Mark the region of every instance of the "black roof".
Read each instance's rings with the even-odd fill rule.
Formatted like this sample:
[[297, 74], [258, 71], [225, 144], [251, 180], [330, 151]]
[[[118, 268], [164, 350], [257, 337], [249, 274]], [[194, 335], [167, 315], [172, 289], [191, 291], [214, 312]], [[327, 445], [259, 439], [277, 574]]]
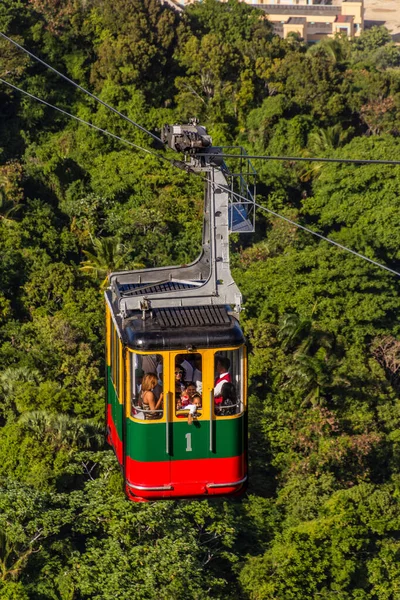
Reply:
[[[186, 282], [172, 281], [166, 281], [159, 283], [150, 283], [146, 284], [140, 283], [132, 283], [118, 284], [118, 290], [121, 296], [121, 297], [136, 296], [146, 294], [150, 294], [167, 291], [176, 291], [189, 289], [193, 289], [198, 286]], [[200, 280], [199, 283], [203, 283]]]
[[211, 305], [196, 307], [180, 307], [156, 309], [147, 312], [144, 320], [142, 311], [136, 310], [129, 313], [126, 319], [122, 319], [112, 302], [111, 292], [107, 290], [106, 294], [113, 311], [113, 315], [124, 343], [132, 349], [145, 351], [186, 349], [190, 347], [199, 349], [237, 346], [244, 343], [244, 337], [238, 321], [232, 314], [229, 306], [217, 305]]
[[226, 307], [222, 306], [212, 306], [178, 308], [168, 309], [170, 308], [157, 309], [153, 311], [153, 316], [158, 323], [161, 329], [190, 328], [205, 327], [226, 326], [230, 326], [230, 318], [227, 312]]

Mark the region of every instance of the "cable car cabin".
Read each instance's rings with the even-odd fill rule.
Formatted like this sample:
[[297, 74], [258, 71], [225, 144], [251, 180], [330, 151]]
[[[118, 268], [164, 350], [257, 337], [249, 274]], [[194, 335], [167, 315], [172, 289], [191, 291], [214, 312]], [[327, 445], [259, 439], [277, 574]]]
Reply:
[[[184, 308], [155, 310], [152, 317], [143, 321], [141, 312], [135, 311], [123, 322], [116, 316], [109, 293], [107, 303], [107, 436], [123, 469], [126, 493], [130, 499], [138, 501], [162, 498], [238, 494], [243, 491], [247, 476], [246, 443], [246, 351], [242, 332], [236, 319], [223, 307]], [[150, 388], [159, 407], [151, 407], [143, 401], [147, 391], [142, 388]], [[223, 374], [224, 378], [218, 389], [215, 384]]]
[[[175, 161], [177, 165], [205, 175], [205, 192], [202, 249], [198, 258], [192, 264], [112, 273], [109, 278], [109, 287], [106, 292], [107, 380], [107, 437], [123, 470], [126, 494], [131, 500], [140, 501], [162, 498], [197, 497], [215, 495], [237, 495], [244, 491], [247, 479], [246, 352], [244, 339], [238, 320], [242, 297], [231, 275], [229, 259], [229, 232], [254, 231], [254, 196], [246, 182], [252, 171], [247, 163], [244, 174], [229, 175], [228, 167], [217, 158], [222, 149], [213, 147], [205, 129], [193, 122], [187, 125], [164, 127], [163, 139], [172, 149], [186, 153], [186, 162]], [[239, 177], [240, 194], [235, 193], [234, 177]], [[241, 154], [240, 165], [246, 163]], [[253, 226], [250, 221], [253, 206]]]

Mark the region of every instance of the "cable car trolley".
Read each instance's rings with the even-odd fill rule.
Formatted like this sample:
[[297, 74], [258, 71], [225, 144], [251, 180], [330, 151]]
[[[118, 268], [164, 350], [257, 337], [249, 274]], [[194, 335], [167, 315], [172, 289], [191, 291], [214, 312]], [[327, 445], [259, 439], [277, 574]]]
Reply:
[[107, 379], [107, 440], [113, 448], [123, 471], [125, 491], [129, 499], [136, 501], [218, 495], [238, 495], [245, 490], [247, 479], [247, 401], [246, 394], [247, 364], [245, 340], [238, 321], [242, 298], [230, 272], [229, 253], [229, 235], [231, 231], [248, 232], [254, 231], [255, 173], [241, 149], [232, 172], [222, 160], [222, 149], [214, 146], [204, 127], [193, 121], [186, 125], [163, 126], [162, 138], [171, 148], [185, 154], [185, 161], [175, 161], [176, 165], [205, 177], [205, 190], [202, 247], [199, 257], [192, 264], [112, 273], [105, 294], [106, 305]]

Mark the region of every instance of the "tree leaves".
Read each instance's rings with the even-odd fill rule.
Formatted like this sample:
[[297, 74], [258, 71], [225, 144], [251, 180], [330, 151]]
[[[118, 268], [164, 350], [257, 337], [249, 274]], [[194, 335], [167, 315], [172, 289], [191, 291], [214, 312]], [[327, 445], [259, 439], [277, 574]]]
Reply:
[[[189, 263], [201, 250], [202, 182], [150, 155], [141, 154], [7, 90], [1, 90], [0, 207], [0, 597], [12, 599], [209, 599], [397, 598], [399, 585], [398, 506], [400, 418], [397, 373], [399, 288], [396, 278], [277, 219], [259, 215], [256, 236], [234, 243], [235, 277], [246, 299], [242, 323], [249, 341], [250, 466], [249, 494], [239, 501], [165, 502], [132, 505], [124, 499], [121, 473], [112, 452], [101, 447], [104, 406], [103, 373], [103, 301], [99, 285], [112, 270]], [[2, 29], [50, 63], [150, 130], [198, 115], [218, 143], [242, 144], [250, 151], [275, 155], [392, 159], [397, 157], [400, 101], [399, 54], [385, 30], [373, 28], [351, 41], [338, 38], [308, 47], [299, 40], [274, 37], [265, 13], [243, 2], [206, 0], [177, 13], [157, 0], [60, 2], [49, 0], [4, 0], [0, 6]], [[398, 170], [392, 166], [277, 163], [259, 162], [259, 203], [398, 270]], [[10, 81], [135, 144], [154, 149], [153, 141], [121, 118], [99, 106], [2, 42], [1, 71]]]

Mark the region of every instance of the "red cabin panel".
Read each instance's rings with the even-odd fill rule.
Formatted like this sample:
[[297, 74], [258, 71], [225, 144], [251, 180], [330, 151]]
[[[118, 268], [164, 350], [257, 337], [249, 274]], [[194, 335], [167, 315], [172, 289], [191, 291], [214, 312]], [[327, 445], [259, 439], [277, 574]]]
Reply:
[[[236, 457], [189, 460], [179, 460], [173, 462], [173, 482], [170, 477], [170, 462], [139, 462], [126, 457], [125, 472], [127, 493], [130, 498], [137, 501], [164, 498], [221, 495], [235, 495], [243, 491], [246, 485], [246, 467], [245, 454]], [[145, 488], [159, 488], [153, 490]]]

